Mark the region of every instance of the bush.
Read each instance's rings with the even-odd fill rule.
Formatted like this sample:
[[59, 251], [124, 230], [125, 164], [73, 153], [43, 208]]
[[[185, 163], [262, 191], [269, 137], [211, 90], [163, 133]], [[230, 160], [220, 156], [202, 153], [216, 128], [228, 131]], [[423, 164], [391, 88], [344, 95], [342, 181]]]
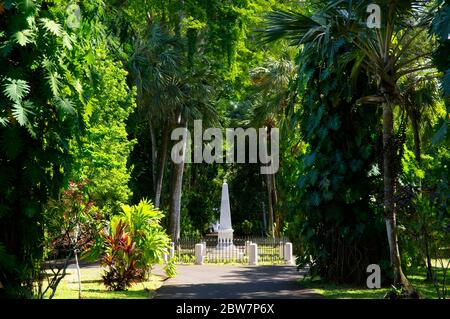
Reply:
[[248, 221], [249, 220], [244, 220], [244, 221], [241, 226], [243, 233], [248, 236], [252, 234], [253, 226], [252, 222]]
[[[164, 255], [167, 254], [170, 246], [170, 239], [160, 224], [163, 214], [159, 210], [155, 209], [152, 203], [146, 200], [142, 200], [137, 206], [122, 205], [122, 214], [112, 217], [107, 230], [102, 232], [87, 257], [100, 257], [102, 265], [108, 267], [108, 269], [103, 277], [105, 285], [114, 290], [124, 290], [131, 286], [133, 283], [145, 280], [154, 264], [162, 264], [165, 262]], [[175, 268], [173, 260], [169, 260], [165, 265], [165, 271], [169, 277], [175, 276]]]
[[105, 286], [115, 291], [125, 290], [133, 284], [133, 283], [141, 281], [145, 278], [145, 270], [137, 266], [142, 255], [142, 251], [136, 248], [136, 242], [132, 240], [131, 236], [125, 231], [126, 224], [123, 220], [118, 219], [116, 224], [112, 223], [111, 228], [111, 234], [104, 234], [102, 235], [105, 245], [105, 253], [101, 260], [102, 265], [107, 266], [108, 268], [107, 272], [102, 276]]

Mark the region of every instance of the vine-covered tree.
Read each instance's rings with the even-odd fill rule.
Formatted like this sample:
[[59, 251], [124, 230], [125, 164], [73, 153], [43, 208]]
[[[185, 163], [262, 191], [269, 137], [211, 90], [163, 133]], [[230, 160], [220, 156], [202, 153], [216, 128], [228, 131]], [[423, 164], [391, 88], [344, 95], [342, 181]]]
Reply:
[[44, 231], [42, 226], [43, 216], [43, 206], [51, 196], [57, 196], [61, 188], [67, 180], [71, 162], [68, 142], [79, 129], [77, 118], [78, 82], [71, 66], [69, 58], [76, 36], [53, 16], [49, 11], [42, 8], [42, 1], [6, 1], [0, 15], [0, 61], [2, 65], [0, 72], [0, 123], [0, 173], [0, 242], [8, 258], [0, 260], [0, 280], [6, 289], [0, 291], [17, 296], [30, 296], [42, 259]]

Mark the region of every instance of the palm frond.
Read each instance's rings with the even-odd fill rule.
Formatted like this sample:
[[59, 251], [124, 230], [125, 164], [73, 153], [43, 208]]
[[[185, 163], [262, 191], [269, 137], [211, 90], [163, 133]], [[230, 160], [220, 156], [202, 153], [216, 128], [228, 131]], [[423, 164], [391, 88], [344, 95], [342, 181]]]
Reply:
[[316, 31], [320, 32], [322, 25], [305, 15], [297, 12], [278, 11], [274, 11], [266, 15], [266, 20], [264, 28], [259, 32], [262, 32], [264, 42], [272, 42], [284, 38], [288, 39], [292, 45], [299, 45], [305, 42], [306, 36]]

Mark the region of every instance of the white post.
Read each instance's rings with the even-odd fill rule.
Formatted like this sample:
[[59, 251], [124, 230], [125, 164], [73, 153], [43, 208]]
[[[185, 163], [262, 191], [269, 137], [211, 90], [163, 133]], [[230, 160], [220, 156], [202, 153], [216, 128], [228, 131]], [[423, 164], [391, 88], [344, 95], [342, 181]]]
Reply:
[[249, 247], [249, 265], [258, 265], [258, 248], [256, 243], [251, 243]]
[[284, 251], [285, 254], [284, 259], [286, 264], [288, 265], [292, 265], [294, 264], [293, 255], [293, 250], [292, 243], [288, 242], [286, 244], [285, 242]]
[[203, 258], [204, 260], [203, 251], [203, 244], [201, 243], [195, 245], [195, 264], [198, 265], [203, 265]]
[[206, 241], [204, 241], [200, 244], [202, 244], [202, 251], [203, 261], [204, 263], [207, 253], [207, 248]]
[[175, 253], [174, 242], [171, 242], [170, 246], [169, 253], [170, 258], [174, 258]]
[[253, 242], [250, 241], [246, 241], [245, 244], [245, 255], [249, 255], [250, 244]]
[[207, 249], [206, 243], [204, 240], [201, 244], [203, 245], [202, 255], [205, 256], [206, 256], [206, 247]]
[[280, 259], [284, 259], [284, 243], [285, 242], [281, 241], [279, 243], [279, 257]]

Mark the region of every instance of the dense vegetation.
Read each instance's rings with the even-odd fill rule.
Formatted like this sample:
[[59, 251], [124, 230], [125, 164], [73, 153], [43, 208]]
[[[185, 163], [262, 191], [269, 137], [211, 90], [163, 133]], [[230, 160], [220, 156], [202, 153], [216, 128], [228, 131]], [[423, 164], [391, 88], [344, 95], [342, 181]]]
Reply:
[[[234, 229], [237, 235], [288, 236], [293, 241], [299, 267], [310, 265], [311, 274], [328, 282], [365, 285], [367, 264], [382, 266], [384, 285], [395, 284], [400, 295], [416, 295], [408, 277], [410, 269], [425, 268], [427, 280], [440, 287], [445, 272], [435, 270], [432, 262], [448, 260], [450, 238], [449, 125], [450, 99], [450, 4], [446, 1], [379, 1], [382, 19], [379, 30], [366, 26], [368, 1], [220, 0], [110, 0], [4, 0], [0, 2], [0, 296], [42, 298], [55, 291], [66, 270], [55, 261], [84, 255], [99, 260], [108, 268], [102, 279], [113, 290], [126, 289], [135, 282], [146, 280], [152, 264], [163, 263], [170, 243], [182, 237], [205, 235], [218, 217], [222, 180], [228, 180]], [[202, 120], [204, 128], [251, 128], [280, 129], [280, 171], [263, 176], [259, 164], [200, 164], [171, 161], [172, 131], [176, 128], [194, 129], [194, 120]], [[168, 275], [176, 274], [171, 261], [165, 265]], [[49, 261], [58, 268], [48, 280]], [[42, 282], [49, 280], [47, 291]]]

